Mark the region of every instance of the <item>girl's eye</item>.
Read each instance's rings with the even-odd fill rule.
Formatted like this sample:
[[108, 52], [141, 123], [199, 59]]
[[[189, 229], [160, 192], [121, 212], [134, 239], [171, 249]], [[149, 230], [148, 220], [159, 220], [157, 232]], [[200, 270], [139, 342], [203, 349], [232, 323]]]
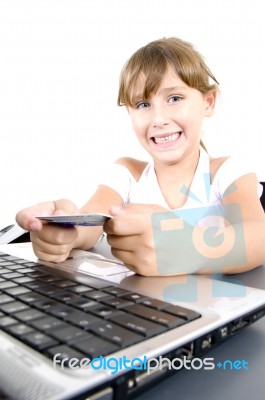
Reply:
[[169, 98], [169, 103], [175, 103], [180, 101], [181, 100], [183, 99], [179, 96], [176, 95]]
[[146, 102], [140, 102], [142, 103], [138, 103], [136, 106], [137, 109], [145, 109], [150, 107], [150, 104]]

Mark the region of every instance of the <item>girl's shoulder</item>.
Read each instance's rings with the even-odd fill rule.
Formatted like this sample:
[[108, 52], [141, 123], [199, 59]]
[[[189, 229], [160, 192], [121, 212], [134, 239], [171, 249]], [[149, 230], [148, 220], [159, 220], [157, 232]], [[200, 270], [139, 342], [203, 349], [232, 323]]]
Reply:
[[222, 157], [214, 158], [210, 158], [210, 167], [211, 181], [213, 181], [216, 175], [220, 168], [229, 158], [228, 156], [224, 156]]
[[148, 162], [128, 157], [122, 157], [115, 161], [115, 163], [123, 166], [129, 170], [129, 171], [136, 181], [138, 181], [147, 165], [148, 165]]
[[256, 175], [256, 180], [258, 180], [258, 175], [256, 166], [254, 162], [248, 157], [241, 154], [234, 154], [228, 157], [210, 158], [210, 165], [211, 181], [213, 186], [219, 193], [224, 194], [226, 190], [240, 178], [246, 175], [252, 174]]

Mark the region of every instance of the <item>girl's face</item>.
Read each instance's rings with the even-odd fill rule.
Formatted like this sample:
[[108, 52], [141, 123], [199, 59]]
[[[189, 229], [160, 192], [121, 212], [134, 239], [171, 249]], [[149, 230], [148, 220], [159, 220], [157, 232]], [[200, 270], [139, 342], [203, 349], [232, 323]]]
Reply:
[[169, 67], [159, 88], [147, 101], [143, 100], [144, 76], [140, 78], [136, 87], [134, 99], [132, 107], [127, 106], [131, 119], [133, 128], [141, 144], [153, 158], [157, 162], [165, 164], [173, 164], [184, 158], [192, 152], [198, 150], [203, 120], [205, 116], [210, 116], [213, 114], [216, 96], [214, 92], [204, 94], [197, 90], [186, 85], [173, 70]]

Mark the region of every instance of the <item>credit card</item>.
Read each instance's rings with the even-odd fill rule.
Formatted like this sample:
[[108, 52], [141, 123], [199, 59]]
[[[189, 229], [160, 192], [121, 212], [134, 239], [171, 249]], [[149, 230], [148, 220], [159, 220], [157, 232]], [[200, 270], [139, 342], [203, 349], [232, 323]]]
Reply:
[[37, 216], [38, 219], [44, 221], [54, 224], [62, 225], [71, 227], [76, 226], [100, 226], [104, 224], [108, 219], [112, 218], [112, 216], [106, 214], [98, 213], [94, 213], [92, 214], [87, 214], [67, 215], [63, 215], [41, 216]]

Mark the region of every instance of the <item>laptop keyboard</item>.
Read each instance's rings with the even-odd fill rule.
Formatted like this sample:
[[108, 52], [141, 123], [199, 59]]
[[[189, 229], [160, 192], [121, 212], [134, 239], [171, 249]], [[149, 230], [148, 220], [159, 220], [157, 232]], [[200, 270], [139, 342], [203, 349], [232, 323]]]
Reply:
[[199, 318], [200, 314], [192, 310], [126, 290], [115, 286], [110, 282], [86, 275], [84, 280], [77, 277], [44, 265], [40, 263], [32, 262], [6, 254], [0, 252], [0, 329], [15, 337], [34, 349], [51, 358], [57, 353], [61, 353], [62, 358], [92, 358], [107, 355], [182, 325]]

